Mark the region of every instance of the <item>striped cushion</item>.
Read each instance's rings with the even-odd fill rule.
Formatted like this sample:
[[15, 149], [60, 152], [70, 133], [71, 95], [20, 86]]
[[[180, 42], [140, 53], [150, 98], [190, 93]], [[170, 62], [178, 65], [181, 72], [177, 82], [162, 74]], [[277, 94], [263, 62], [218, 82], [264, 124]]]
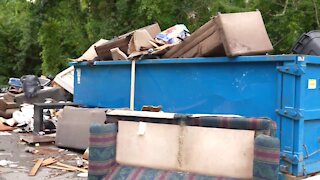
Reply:
[[126, 116], [108, 116], [106, 122], [109, 123], [115, 123], [120, 120], [129, 121], [140, 121], [156, 123], [173, 124], [180, 124], [182, 123], [189, 126], [213, 127], [220, 128], [239, 129], [243, 129], [259, 131], [262, 134], [270, 135], [272, 130], [276, 127], [272, 120], [267, 118], [255, 118], [237, 117], [205, 116], [196, 118], [189, 115], [176, 114], [174, 119], [168, 119], [146, 118]]
[[153, 169], [147, 168], [132, 167], [128, 166], [116, 165], [112, 170], [104, 179], [109, 180], [182, 180], [186, 179], [187, 180], [235, 180], [231, 178], [205, 176], [193, 174], [179, 172], [167, 171]]
[[99, 124], [95, 124], [90, 127], [90, 136], [89, 159], [89, 174], [88, 179], [100, 179], [105, 176], [114, 165], [116, 165], [115, 159], [116, 147], [116, 140], [117, 126], [114, 124], [103, 125]]
[[277, 179], [278, 171], [279, 171], [280, 147], [280, 143], [278, 139], [276, 138], [264, 135], [259, 135], [259, 136], [255, 138], [254, 155], [254, 160], [253, 169], [254, 179]]

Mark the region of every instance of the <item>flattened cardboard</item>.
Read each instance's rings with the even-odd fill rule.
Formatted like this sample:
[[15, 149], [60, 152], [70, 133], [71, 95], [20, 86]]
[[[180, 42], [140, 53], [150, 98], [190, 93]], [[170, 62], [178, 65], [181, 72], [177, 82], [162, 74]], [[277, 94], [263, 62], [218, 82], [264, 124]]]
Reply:
[[115, 60], [124, 60], [128, 59], [127, 55], [118, 48], [114, 48], [110, 50], [112, 55], [112, 59]]
[[154, 46], [149, 42], [153, 40], [153, 39], [150, 34], [149, 34], [147, 30], [143, 29], [142, 30], [138, 30], [134, 32], [132, 37], [129, 43], [128, 52], [128, 54], [130, 54], [134, 52], [139, 52], [142, 48], [146, 49], [151, 48]]
[[73, 60], [74, 61], [79, 61], [77, 62], [84, 61], [91, 61], [96, 57], [98, 56], [94, 48], [95, 46], [99, 46], [100, 45], [108, 42], [108, 40], [102, 39], [100, 39], [100, 40], [91, 45], [85, 52], [82, 56], [78, 58]]
[[[123, 52], [127, 53], [128, 51], [128, 46], [133, 33], [136, 31], [132, 31], [132, 32], [127, 33], [109, 41], [98, 46], [95, 46], [95, 50], [99, 58], [99, 60], [112, 60], [112, 55], [110, 51], [110, 50], [114, 48], [118, 48]], [[159, 31], [160, 32], [161, 32], [160, 28], [158, 24], [159, 23], [156, 23], [139, 29], [138, 30], [144, 29], [152, 36], [150, 37], [155, 37]]]
[[131, 35], [126, 37], [120, 38], [116, 38], [109, 41], [98, 46], [96, 46], [94, 47], [97, 54], [99, 58], [99, 60], [112, 60], [112, 55], [110, 50], [114, 48], [119, 48], [121, 51], [126, 52], [128, 51], [128, 45], [131, 38]]
[[[137, 30], [139, 30], [143, 29], [147, 30], [149, 34], [150, 34], [152, 38], [155, 38], [158, 33], [162, 31], [161, 30], [160, 27], [158, 23], [153, 23], [155, 24], [152, 24], [148, 26], [138, 29]], [[122, 38], [132, 35], [136, 30], [135, 31], [132, 31], [127, 33], [120, 36], [118, 37], [121, 38]]]

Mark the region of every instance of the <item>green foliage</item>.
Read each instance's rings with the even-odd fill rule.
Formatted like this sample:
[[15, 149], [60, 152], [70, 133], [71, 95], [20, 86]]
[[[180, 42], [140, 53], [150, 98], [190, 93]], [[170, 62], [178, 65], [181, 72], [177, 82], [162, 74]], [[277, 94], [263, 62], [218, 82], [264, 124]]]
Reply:
[[67, 66], [68, 59], [78, 57], [93, 43], [101, 38], [110, 39], [116, 36], [156, 22], [164, 29], [179, 23], [185, 24], [192, 32], [205, 23], [219, 12], [225, 13], [247, 11], [259, 9], [262, 13], [268, 33], [275, 48], [274, 54], [290, 53], [291, 47], [302, 33], [319, 28], [319, 9], [320, 0], [312, 0], [308, 1], [296, 0], [176, 0], [63, 0], [56, 1], [50, 0], [36, 0], [31, 2], [26, 0], [0, 0], [0, 84], [6, 83], [8, 77], [19, 77], [24, 74], [32, 74], [54, 76]]
[[36, 22], [34, 21], [32, 11], [28, 11], [32, 6], [24, 1], [15, 0], [17, 1], [5, 1], [1, 0], [0, 3], [0, 68], [0, 84], [6, 84], [8, 76], [12, 76], [19, 77], [24, 74], [39, 73], [39, 65], [42, 63], [38, 56], [40, 49], [39, 45], [37, 41], [37, 31]]

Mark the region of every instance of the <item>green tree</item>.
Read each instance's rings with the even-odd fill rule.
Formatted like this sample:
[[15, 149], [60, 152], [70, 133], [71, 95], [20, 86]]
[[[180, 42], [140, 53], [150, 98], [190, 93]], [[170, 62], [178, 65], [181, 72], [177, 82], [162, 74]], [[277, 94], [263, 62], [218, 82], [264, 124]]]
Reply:
[[40, 52], [40, 47], [37, 40], [37, 32], [38, 30], [35, 19], [33, 19], [33, 15], [31, 10], [32, 6], [31, 4], [25, 1], [20, 0], [2, 1], [0, 3], [0, 70], [0, 84], [5, 84], [8, 76], [19, 77], [24, 74], [39, 74], [41, 61], [38, 55]]

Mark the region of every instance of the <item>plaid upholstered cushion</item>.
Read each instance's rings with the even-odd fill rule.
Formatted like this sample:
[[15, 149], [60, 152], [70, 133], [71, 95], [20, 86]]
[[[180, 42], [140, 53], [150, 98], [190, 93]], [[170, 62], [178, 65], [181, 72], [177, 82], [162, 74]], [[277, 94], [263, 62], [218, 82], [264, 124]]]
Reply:
[[256, 180], [261, 179], [276, 180], [277, 178], [279, 165], [280, 153], [280, 143], [278, 139], [276, 138], [264, 135], [260, 135], [255, 138], [254, 155], [254, 160], [253, 169], [254, 179]]
[[107, 180], [234, 180], [236, 179], [219, 177], [205, 176], [193, 174], [178, 172], [166, 171], [147, 168], [132, 167], [128, 166], [127, 166], [118, 165], [113, 167], [112, 171], [104, 178]]
[[188, 115], [176, 114], [174, 119], [149, 118], [144, 118], [132, 116], [108, 116], [106, 122], [107, 123], [115, 123], [119, 120], [130, 121], [139, 121], [155, 123], [174, 124], [184, 124], [190, 126], [213, 127], [220, 128], [237, 129], [241, 129], [254, 130], [258, 132], [257, 134], [275, 135], [276, 124], [272, 120], [268, 118], [257, 118], [235, 117], [231, 117], [211, 116], [193, 117], [192, 115]]
[[115, 165], [116, 165], [115, 159], [116, 147], [116, 142], [117, 126], [114, 124], [103, 125], [99, 124], [95, 124], [90, 127], [90, 136], [89, 159], [89, 172], [88, 179], [93, 180], [97, 179], [101, 179], [107, 174], [108, 174], [110, 169]]

